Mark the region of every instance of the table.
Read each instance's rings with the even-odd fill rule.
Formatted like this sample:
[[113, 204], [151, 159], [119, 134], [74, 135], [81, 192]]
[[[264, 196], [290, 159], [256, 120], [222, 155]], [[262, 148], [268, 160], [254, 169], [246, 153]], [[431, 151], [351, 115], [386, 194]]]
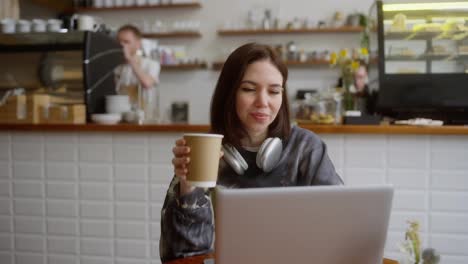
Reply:
[[190, 257], [179, 259], [174, 260], [169, 262], [165, 262], [164, 264], [203, 264], [203, 260], [207, 258], [214, 258], [214, 254], [208, 254], [206, 255], [202, 255]]
[[[214, 258], [214, 254], [209, 254], [207, 255], [202, 255], [190, 257], [179, 259], [164, 263], [165, 264], [203, 264], [203, 260], [207, 258]], [[398, 264], [398, 262], [393, 260], [384, 258], [383, 260], [383, 264]]]

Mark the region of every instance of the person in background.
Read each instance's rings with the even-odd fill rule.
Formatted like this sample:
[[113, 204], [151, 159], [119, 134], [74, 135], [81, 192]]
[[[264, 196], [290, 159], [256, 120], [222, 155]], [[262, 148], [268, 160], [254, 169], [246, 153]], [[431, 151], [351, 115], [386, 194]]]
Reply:
[[355, 83], [354, 83], [356, 90], [356, 94], [359, 95], [364, 95], [368, 93], [368, 82], [369, 82], [367, 66], [364, 64], [360, 64], [358, 68], [356, 69], [354, 73], [354, 77]]
[[[114, 71], [116, 84], [116, 89], [118, 94], [125, 94], [129, 95], [133, 107], [140, 107], [145, 108], [144, 104], [150, 103], [154, 106], [156, 93], [155, 92], [156, 86], [159, 82], [160, 64], [152, 59], [141, 56], [142, 35], [139, 29], [132, 25], [125, 25], [120, 27], [117, 34], [117, 38], [122, 46], [126, 64], [119, 65]], [[141, 89], [141, 100], [143, 101], [138, 102], [138, 98], [139, 89]]]
[[375, 106], [377, 99], [377, 94], [375, 91], [371, 91], [369, 87], [369, 78], [368, 73], [369, 69], [367, 64], [360, 60], [360, 65], [354, 73], [354, 83], [356, 91], [354, 96], [356, 97], [357, 109], [361, 111], [363, 115], [364, 114], [375, 114]]
[[[222, 153], [217, 184], [229, 188], [246, 188], [327, 185], [340, 185], [344, 183], [337, 173], [328, 155], [325, 143], [315, 133], [290, 124], [286, 87], [288, 72], [286, 66], [270, 46], [253, 43], [238, 47], [226, 60], [218, 80], [211, 103], [211, 132], [224, 135], [223, 141], [224, 147], [228, 144], [239, 152], [249, 166], [244, 172], [240, 171], [230, 164], [226, 150]], [[163, 262], [179, 258], [213, 252], [214, 231], [213, 210], [209, 190], [191, 186], [186, 180], [188, 169], [190, 150], [183, 138], [177, 140], [173, 149], [173, 164], [175, 176], [170, 184], [161, 213], [160, 257]], [[263, 142], [272, 137], [279, 137], [282, 147], [281, 155], [272, 168], [260, 168], [256, 161], [259, 149]]]

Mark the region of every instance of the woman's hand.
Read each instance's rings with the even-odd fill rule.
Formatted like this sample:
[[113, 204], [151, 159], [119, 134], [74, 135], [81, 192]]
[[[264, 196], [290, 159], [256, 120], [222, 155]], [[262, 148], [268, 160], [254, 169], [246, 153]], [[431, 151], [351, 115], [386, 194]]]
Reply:
[[176, 144], [172, 151], [175, 157], [171, 160], [174, 167], [174, 171], [175, 175], [179, 178], [180, 186], [180, 195], [184, 195], [192, 192], [195, 188], [186, 182], [186, 177], [188, 173], [188, 165], [190, 161], [190, 156], [189, 158], [190, 151], [190, 147], [186, 146], [186, 142], [183, 138], [176, 140], [175, 144]]
[[[187, 182], [186, 177], [188, 173], [188, 168], [190, 161], [190, 156], [189, 158], [190, 151], [190, 147], [186, 146], [186, 141], [182, 138], [175, 141], [176, 146], [173, 149], [174, 158], [172, 159], [172, 163], [174, 167], [174, 174], [179, 178], [180, 186], [180, 195], [184, 195], [192, 192], [196, 188]], [[221, 150], [219, 157], [221, 158], [224, 154]]]

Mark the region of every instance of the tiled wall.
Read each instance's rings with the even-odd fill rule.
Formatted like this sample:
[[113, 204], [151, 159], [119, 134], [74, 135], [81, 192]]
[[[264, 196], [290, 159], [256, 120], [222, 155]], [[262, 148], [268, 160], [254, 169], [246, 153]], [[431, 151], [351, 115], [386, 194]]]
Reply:
[[[0, 136], [0, 264], [105, 264], [109, 263], [128, 264], [140, 264], [160, 263], [158, 254], [159, 226], [159, 214], [167, 186], [172, 176], [171, 158], [171, 148], [178, 134], [66, 133], [36, 133], [2, 132]], [[403, 239], [407, 219], [418, 219], [422, 225], [423, 245], [435, 247], [444, 255], [442, 263], [453, 264], [468, 263], [468, 136], [330, 135], [321, 135], [328, 145], [330, 154], [338, 170], [348, 185], [356, 185], [382, 183], [394, 183], [396, 190], [386, 252], [386, 256], [398, 258], [396, 243]]]
[[160, 263], [158, 250], [159, 232], [159, 216], [167, 185], [172, 176], [170, 161], [170, 146], [174, 140], [174, 136], [165, 135], [119, 134], [107, 134], [1, 133], [0, 141], [0, 263], [33, 264], [37, 263], [66, 264], [70, 263], [92, 264], [117, 263], [121, 264]]
[[442, 264], [457, 264], [468, 263], [468, 136], [378, 135], [321, 135], [328, 145], [331, 157], [349, 185], [392, 183], [396, 188], [393, 204], [393, 209], [386, 248], [386, 255], [398, 259], [399, 257], [397, 243], [403, 240], [407, 219], [418, 219], [421, 224], [421, 232], [424, 247], [434, 247], [442, 253]]

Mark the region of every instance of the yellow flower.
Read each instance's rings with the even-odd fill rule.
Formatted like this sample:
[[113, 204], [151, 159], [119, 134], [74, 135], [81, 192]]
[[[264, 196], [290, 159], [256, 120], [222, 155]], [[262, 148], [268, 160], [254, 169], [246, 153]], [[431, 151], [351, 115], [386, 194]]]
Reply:
[[332, 65], [336, 65], [337, 61], [337, 54], [336, 52], [332, 52], [330, 55], [330, 62], [328, 62]]
[[347, 49], [342, 49], [340, 52], [339, 56], [341, 57], [339, 58], [346, 58], [348, 56], [348, 52]]
[[368, 49], [364, 47], [362, 48], [361, 49], [361, 54], [365, 56], [369, 54], [368, 50], [366, 50]]
[[352, 61], [351, 65], [351, 69], [354, 71], [358, 69], [360, 65], [361, 64], [357, 61]]

